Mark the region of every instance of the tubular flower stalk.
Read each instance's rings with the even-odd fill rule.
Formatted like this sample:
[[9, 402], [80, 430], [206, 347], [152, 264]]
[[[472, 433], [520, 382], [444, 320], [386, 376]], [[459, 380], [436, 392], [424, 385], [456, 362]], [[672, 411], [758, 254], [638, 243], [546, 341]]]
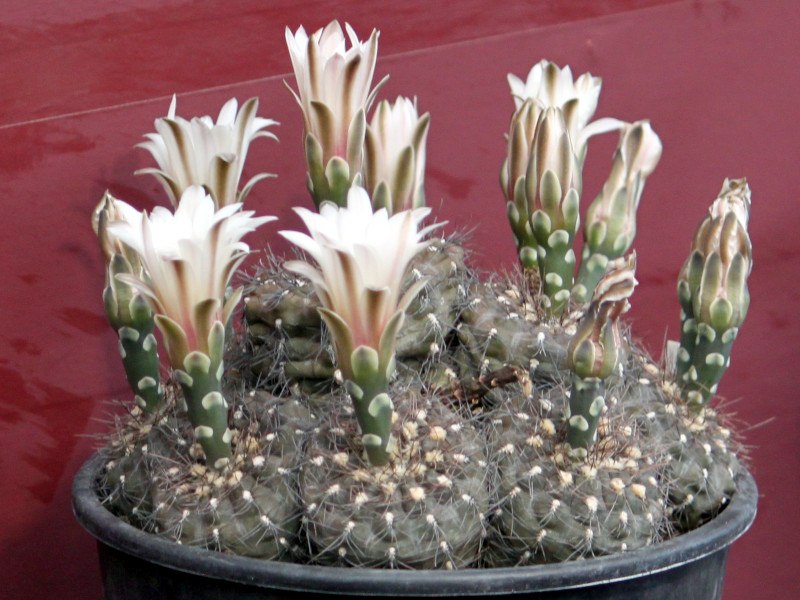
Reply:
[[371, 462], [376, 465], [387, 464], [390, 456], [392, 401], [388, 394], [388, 383], [394, 371], [396, 336], [403, 322], [405, 309], [426, 282], [420, 278], [403, 293], [402, 285], [409, 263], [427, 244], [421, 241], [436, 225], [418, 229], [421, 222], [430, 212], [429, 207], [396, 213], [390, 218], [386, 209], [373, 210], [369, 196], [363, 188], [353, 186], [348, 194], [346, 207], [338, 207], [332, 203], [324, 203], [317, 214], [302, 208], [295, 208], [311, 234], [283, 230], [280, 234], [309, 254], [319, 268], [302, 261], [289, 261], [284, 267], [311, 280], [322, 306], [319, 310], [332, 335], [338, 364], [355, 405], [366, 451]]
[[[576, 260], [573, 244], [579, 225], [579, 203], [581, 191], [581, 167], [575, 155], [561, 109], [549, 108], [540, 113], [531, 146], [531, 154], [525, 178], [525, 191], [530, 229], [537, 243], [537, 263], [542, 282], [542, 289], [549, 304], [549, 312], [559, 315], [567, 305], [573, 284]], [[520, 255], [526, 267], [532, 257], [525, 257], [521, 248]]]
[[174, 214], [163, 207], [156, 207], [149, 216], [122, 202], [118, 206], [122, 219], [108, 224], [109, 232], [139, 255], [143, 268], [142, 275], [122, 274], [116, 278], [141, 292], [155, 314], [155, 322], [164, 337], [170, 362], [184, 391], [196, 437], [203, 447], [210, 464], [216, 468], [224, 467], [230, 457], [230, 433], [227, 427], [227, 405], [221, 393], [222, 359], [226, 324], [241, 294], [241, 290], [225, 294], [232, 275], [249, 251], [248, 245], [241, 241], [242, 236], [275, 217], [252, 218], [253, 211], [241, 211], [241, 203], [235, 203], [215, 211], [214, 199], [198, 186], [191, 186], [183, 193]]
[[429, 113], [419, 116], [415, 100], [399, 96], [393, 105], [384, 100], [378, 104], [366, 133], [364, 171], [364, 182], [375, 208], [386, 208], [390, 215], [397, 212], [425, 206], [424, 180], [427, 136], [430, 119]]
[[374, 29], [367, 42], [361, 42], [350, 25], [345, 24], [350, 47], [346, 47], [345, 35], [338, 21], [334, 21], [309, 36], [302, 26], [293, 34], [287, 27], [286, 40], [292, 62], [298, 91], [294, 95], [303, 112], [305, 153], [308, 167], [308, 186], [317, 208], [327, 199], [339, 205], [345, 205], [349, 186], [360, 183], [366, 128], [366, 115], [381, 84], [370, 90], [376, 62], [379, 33]]
[[608, 262], [625, 254], [630, 249], [636, 234], [636, 215], [646, 179], [651, 175], [658, 163], [662, 152], [662, 143], [647, 121], [639, 121], [632, 124], [626, 124], [621, 128], [619, 144], [615, 153], [611, 172], [600, 194], [588, 208], [584, 228], [584, 244], [577, 284], [572, 295], [581, 302], [588, 301]]
[[704, 406], [717, 390], [718, 383], [730, 363], [730, 350], [749, 307], [748, 277], [752, 268], [752, 248], [747, 229], [750, 212], [750, 190], [745, 179], [733, 180], [726, 179], [719, 195], [695, 233], [691, 253], [680, 273], [678, 283], [678, 294], [682, 309], [682, 327], [680, 347], [678, 355], [678, 373], [687, 400], [698, 410]]
[[276, 136], [264, 129], [278, 123], [274, 120], [257, 117], [258, 99], [254, 97], [245, 102], [237, 113], [238, 103], [235, 97], [229, 100], [221, 108], [216, 122], [209, 116], [195, 117], [190, 120], [176, 116], [176, 96], [173, 96], [167, 116], [155, 120], [156, 132], [145, 135], [149, 140], [138, 145], [149, 151], [159, 167], [139, 170], [137, 174], [153, 174], [162, 184], [175, 208], [187, 187], [194, 185], [203, 186], [212, 197], [217, 208], [244, 201], [253, 186], [260, 180], [274, 175], [264, 173], [254, 176], [239, 190], [240, 181], [250, 143], [261, 136], [277, 140]]
[[619, 317], [631, 308], [628, 300], [637, 284], [635, 277], [636, 257], [632, 254], [627, 257], [615, 259], [609, 263], [608, 270], [598, 284], [589, 306], [567, 348], [567, 359], [573, 374], [572, 392], [570, 398], [570, 412], [568, 440], [573, 448], [590, 448], [595, 440], [598, 420], [605, 405], [604, 394], [604, 380], [616, 370], [623, 339], [619, 327]]
[[154, 315], [143, 295], [133, 286], [120, 280], [118, 276], [141, 274], [142, 267], [137, 253], [109, 232], [108, 224], [123, 217], [120, 208], [121, 201], [116, 199], [107, 191], [93, 213], [92, 226], [97, 236], [106, 261], [106, 286], [103, 293], [104, 308], [109, 322], [119, 337], [119, 349], [128, 382], [137, 405], [148, 413], [154, 413], [161, 409], [163, 404], [163, 391], [160, 380], [158, 348], [154, 332]]

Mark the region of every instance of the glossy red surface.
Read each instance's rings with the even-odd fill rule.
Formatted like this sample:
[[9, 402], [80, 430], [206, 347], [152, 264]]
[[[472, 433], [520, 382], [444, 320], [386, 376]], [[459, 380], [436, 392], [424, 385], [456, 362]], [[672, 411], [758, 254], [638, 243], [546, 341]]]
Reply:
[[[755, 195], [751, 228], [756, 264], [750, 283], [752, 304], [721, 390], [743, 423], [762, 497], [755, 527], [732, 548], [724, 600], [792, 597], [800, 554], [795, 535], [800, 526], [800, 410], [792, 364], [800, 345], [800, 325], [794, 314], [800, 298], [800, 265], [797, 124], [800, 7], [794, 0], [744, 1], [463, 2], [447, 5], [409, 0], [390, 3], [250, 1], [122, 0], [100, 3], [83, 0], [68, 3], [15, 1], [3, 10], [0, 27], [0, 197], [7, 208], [1, 223], [0, 381], [0, 504], [5, 518], [0, 538], [1, 597], [100, 598], [94, 543], [73, 520], [69, 507], [71, 475], [97, 444], [92, 436], [104, 430], [111, 398], [127, 396], [113, 336], [101, 311], [102, 263], [87, 217], [105, 189], [145, 209], [166, 199], [155, 181], [131, 173], [150, 162], [145, 152], [132, 148], [167, 109], [170, 93], [178, 91], [180, 114], [215, 114], [227, 97], [261, 97], [261, 114], [279, 120], [280, 143], [259, 139], [249, 155], [248, 172], [271, 171], [280, 177], [259, 183], [248, 201], [251, 209], [281, 217], [280, 229], [299, 225], [289, 207], [309, 204], [304, 185], [299, 113], [282, 82], [291, 68], [283, 40], [284, 25], [317, 27], [334, 17], [351, 21], [361, 34], [377, 26], [382, 32], [378, 74], [392, 73], [381, 96], [418, 95], [420, 108], [432, 112], [426, 194], [439, 219], [449, 220], [448, 229], [474, 228], [475, 262], [489, 270], [511, 269], [515, 258], [497, 180], [512, 103], [504, 80], [507, 71], [522, 75], [541, 57], [604, 77], [604, 89], [597, 114], [632, 120], [649, 117], [666, 146], [661, 164], [649, 181], [640, 210], [639, 279], [632, 315], [635, 332], [657, 356], [666, 335], [677, 337], [678, 321], [674, 284], [695, 226], [727, 177], [747, 176]], [[610, 163], [614, 139], [593, 143], [587, 163], [585, 202], [599, 190]], [[283, 248], [269, 225], [250, 239], [251, 246]]]

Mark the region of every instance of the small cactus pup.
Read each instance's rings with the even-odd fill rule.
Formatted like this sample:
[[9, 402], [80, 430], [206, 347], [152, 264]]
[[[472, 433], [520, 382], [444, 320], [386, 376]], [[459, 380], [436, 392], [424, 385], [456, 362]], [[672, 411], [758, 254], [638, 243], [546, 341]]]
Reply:
[[416, 100], [399, 96], [393, 105], [384, 100], [377, 105], [371, 122], [366, 131], [364, 165], [364, 183], [375, 208], [386, 208], [390, 215], [400, 211], [425, 206], [424, 181], [427, 136], [430, 122], [430, 113], [419, 116]]
[[174, 214], [164, 207], [156, 207], [149, 216], [122, 202], [117, 203], [121, 219], [108, 224], [109, 233], [138, 253], [143, 271], [137, 274], [120, 274], [117, 279], [141, 291], [155, 314], [154, 319], [164, 338], [170, 363], [183, 390], [195, 437], [204, 450], [208, 465], [215, 469], [223, 469], [231, 459], [231, 431], [228, 427], [228, 405], [222, 393], [223, 357], [226, 324], [241, 295], [241, 289], [226, 295], [226, 289], [232, 275], [250, 249], [240, 238], [275, 217], [254, 218], [252, 211], [242, 211], [239, 202], [216, 210], [213, 198], [199, 186], [190, 186], [182, 195]]
[[93, 229], [98, 237], [107, 264], [106, 285], [103, 294], [104, 306], [109, 322], [119, 336], [119, 349], [128, 382], [133, 392], [136, 405], [149, 414], [154, 414], [162, 408], [164, 395], [160, 379], [158, 345], [154, 333], [154, 314], [145, 297], [132, 285], [120, 280], [119, 275], [135, 276], [141, 272], [142, 266], [138, 255], [129, 247], [122, 243], [108, 232], [109, 223], [122, 218], [118, 201], [107, 191], [93, 213], [92, 218]]
[[429, 207], [400, 212], [389, 218], [386, 209], [373, 210], [370, 198], [363, 188], [353, 187], [348, 194], [346, 207], [338, 207], [332, 203], [323, 203], [318, 214], [302, 208], [295, 209], [303, 220], [311, 235], [282, 230], [282, 235], [309, 254], [319, 264], [319, 270], [303, 260], [285, 263], [286, 269], [308, 278], [312, 283], [322, 306], [318, 309], [331, 334], [339, 367], [356, 410], [364, 447], [371, 464], [378, 467], [390, 461], [392, 446], [391, 429], [393, 406], [389, 393], [389, 382], [395, 370], [395, 346], [397, 334], [403, 323], [405, 309], [426, 283], [425, 279], [419, 279], [401, 295], [401, 287], [409, 262], [428, 245], [420, 241], [435, 225], [418, 230], [419, 223], [430, 213]]
[[568, 362], [573, 374], [571, 394], [569, 401], [570, 415], [568, 421], [567, 441], [578, 454], [585, 456], [596, 440], [598, 421], [606, 405], [604, 380], [614, 372], [618, 364], [623, 342], [618, 318], [630, 308], [629, 299], [637, 283], [634, 275], [636, 263], [635, 253], [612, 261], [607, 272], [597, 284], [590, 304], [567, 348]]
[[318, 209], [324, 201], [331, 201], [340, 206], [346, 206], [348, 189], [353, 185], [360, 185], [367, 125], [366, 115], [383, 81], [370, 91], [376, 62], [379, 33], [375, 29], [366, 42], [361, 42], [350, 25], [345, 24], [351, 47], [346, 49], [345, 35], [338, 21], [334, 21], [309, 36], [301, 25], [294, 34], [286, 28], [286, 39], [296, 79], [297, 93], [291, 90], [303, 113], [305, 155], [308, 169], [307, 186]]
[[163, 186], [173, 206], [177, 207], [182, 194], [189, 186], [196, 185], [203, 186], [213, 199], [217, 208], [244, 201], [252, 188], [258, 181], [275, 175], [264, 173], [254, 175], [240, 191], [239, 186], [250, 143], [257, 138], [265, 137], [277, 140], [276, 136], [265, 129], [278, 123], [273, 120], [256, 116], [259, 99], [254, 97], [245, 102], [237, 113], [238, 103], [236, 98], [232, 98], [223, 105], [215, 122], [210, 116], [196, 117], [189, 120], [176, 115], [177, 97], [173, 95], [167, 116], [155, 119], [155, 133], [146, 134], [147, 140], [137, 146], [150, 152], [159, 167], [140, 169], [136, 174], [153, 174]]
[[502, 167], [500, 180], [507, 202], [507, 213], [517, 247], [519, 261], [540, 288], [545, 306], [551, 314], [560, 315], [568, 304], [573, 286], [576, 260], [573, 244], [580, 222], [579, 205], [582, 188], [582, 167], [586, 154], [588, 136], [621, 127], [622, 123], [614, 119], [601, 119], [587, 126], [596, 108], [601, 84], [600, 79], [584, 73], [575, 83], [568, 67], [562, 70], [549, 61], [542, 61], [531, 70], [525, 83], [515, 76], [509, 74], [509, 81], [516, 105], [509, 132], [507, 157]]
[[629, 251], [636, 234], [636, 215], [646, 179], [651, 175], [658, 163], [662, 152], [662, 143], [647, 120], [623, 125], [620, 131], [620, 140], [614, 156], [611, 172], [599, 195], [587, 210], [584, 228], [584, 245], [581, 255], [581, 263], [572, 295], [575, 300], [581, 303], [588, 302], [596, 285], [605, 272], [608, 262], [622, 256]]
[[695, 411], [700, 411], [716, 391], [719, 381], [730, 363], [730, 350], [749, 307], [747, 280], [752, 268], [752, 248], [747, 229], [751, 206], [750, 189], [745, 179], [732, 180], [726, 179], [719, 195], [698, 227], [694, 236], [691, 252], [679, 275], [678, 294], [682, 309], [682, 330], [677, 365], [677, 372], [683, 394]]

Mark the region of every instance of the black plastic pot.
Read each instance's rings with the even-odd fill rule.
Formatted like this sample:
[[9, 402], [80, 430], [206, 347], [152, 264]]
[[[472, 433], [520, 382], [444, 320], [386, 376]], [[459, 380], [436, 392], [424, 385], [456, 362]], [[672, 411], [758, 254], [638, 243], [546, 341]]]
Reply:
[[341, 597], [380, 596], [396, 598], [417, 597], [508, 597], [538, 600], [720, 600], [729, 546], [754, 522], [758, 490], [749, 472], [739, 478], [736, 496], [718, 518], [696, 530], [652, 547], [617, 555], [559, 564], [512, 568], [447, 571], [409, 571], [324, 567], [264, 561], [178, 545], [132, 527], [108, 512], [98, 500], [95, 487], [105, 458], [97, 453], [84, 464], [73, 482], [73, 509], [81, 525], [97, 539], [106, 600], [227, 600], [320, 599], [334, 594]]

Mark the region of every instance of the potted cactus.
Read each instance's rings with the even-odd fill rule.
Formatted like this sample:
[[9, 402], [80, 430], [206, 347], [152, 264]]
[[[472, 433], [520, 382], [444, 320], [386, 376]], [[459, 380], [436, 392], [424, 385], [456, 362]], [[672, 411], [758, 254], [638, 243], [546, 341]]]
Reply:
[[[374, 103], [380, 84], [372, 88], [378, 33], [363, 42], [335, 22], [309, 36], [302, 27], [286, 36], [295, 72], [313, 208], [295, 208], [308, 232], [279, 231], [299, 252], [290, 261], [267, 254], [233, 289], [233, 275], [251, 250], [242, 237], [273, 220], [241, 207], [259, 176], [239, 185], [248, 146], [275, 122], [256, 116], [258, 100], [225, 103], [217, 119], [178, 117], [175, 100], [143, 145], [159, 166], [147, 170], [161, 181], [174, 210], [159, 206], [148, 215], [106, 193], [92, 219], [108, 265], [104, 304], [116, 335], [133, 397], [106, 444], [75, 477], [74, 506], [81, 523], [98, 539], [107, 598], [290, 598], [321, 594], [419, 596], [528, 594], [543, 598], [720, 598], [727, 549], [755, 516], [755, 487], [739, 456], [739, 445], [712, 401], [748, 305], [750, 191], [745, 180], [728, 180], [699, 226], [677, 285], [683, 330], [659, 362], [637, 346], [622, 318], [634, 300], [636, 212], [647, 180], [659, 161], [662, 145], [648, 121], [593, 120], [601, 79], [541, 60], [524, 80], [509, 75], [514, 107], [500, 179], [520, 269], [508, 277], [484, 278], [467, 264], [463, 239], [442, 237], [424, 198], [425, 146], [430, 119], [408, 98]], [[615, 131], [620, 135], [608, 180], [581, 220], [582, 169], [590, 136]]]

